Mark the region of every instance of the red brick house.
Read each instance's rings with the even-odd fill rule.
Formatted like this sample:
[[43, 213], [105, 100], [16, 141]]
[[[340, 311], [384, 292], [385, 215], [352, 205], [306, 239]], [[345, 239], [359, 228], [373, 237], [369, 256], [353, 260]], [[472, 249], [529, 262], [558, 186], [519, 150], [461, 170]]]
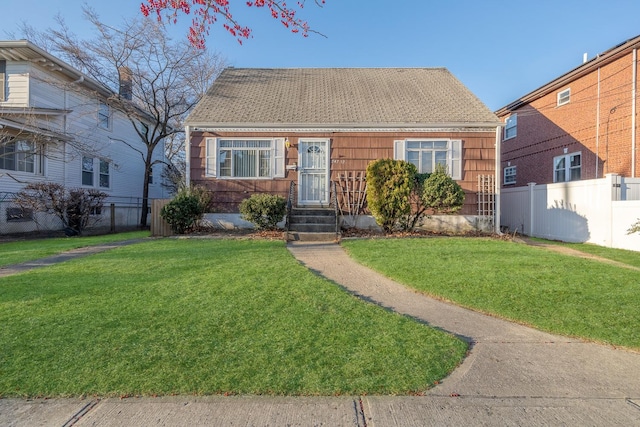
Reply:
[[638, 142], [638, 58], [639, 36], [614, 47], [495, 112], [505, 124], [501, 146], [502, 187], [515, 186], [525, 186], [529, 183], [545, 184], [578, 180], [602, 178], [607, 174], [613, 173], [633, 179], [639, 175]]
[[255, 193], [266, 192], [288, 196], [292, 181], [296, 189], [295, 203], [299, 206], [327, 206], [330, 202], [330, 183], [341, 174], [364, 173], [369, 162], [381, 158], [397, 158], [413, 162], [421, 172], [431, 172], [436, 164], [445, 164], [453, 177], [466, 191], [466, 199], [462, 215], [477, 215], [477, 176], [495, 174], [495, 147], [498, 118], [445, 68], [347, 68], [271, 69], [228, 68], [224, 70], [186, 121], [188, 172], [190, 182], [203, 185], [213, 190], [215, 212], [238, 212], [239, 202]]

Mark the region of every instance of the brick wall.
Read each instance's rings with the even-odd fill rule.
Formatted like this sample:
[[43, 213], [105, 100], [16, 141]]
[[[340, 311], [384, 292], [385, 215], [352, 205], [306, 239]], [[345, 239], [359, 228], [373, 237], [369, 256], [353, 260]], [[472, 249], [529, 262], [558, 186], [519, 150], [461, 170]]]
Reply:
[[[517, 115], [517, 137], [502, 141], [501, 160], [502, 170], [509, 165], [517, 167], [516, 186], [525, 185], [530, 182], [541, 184], [554, 182], [554, 157], [579, 152], [582, 158], [581, 179], [601, 178], [607, 173], [617, 173], [631, 178], [632, 166], [632, 121], [633, 55], [631, 51], [609, 63], [595, 67], [587, 74], [557, 87], [540, 97], [514, 110]], [[570, 103], [557, 106], [557, 93], [566, 89], [571, 89]], [[501, 112], [500, 117], [505, 120], [509, 116], [509, 112]], [[636, 158], [636, 176], [639, 172], [640, 164]], [[640, 130], [636, 122], [636, 132]]]

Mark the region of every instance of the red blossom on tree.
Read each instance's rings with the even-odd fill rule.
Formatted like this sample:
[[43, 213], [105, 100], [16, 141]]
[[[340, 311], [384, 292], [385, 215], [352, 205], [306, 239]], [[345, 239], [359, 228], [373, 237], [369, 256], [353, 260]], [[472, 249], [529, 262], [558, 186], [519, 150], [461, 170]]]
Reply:
[[[193, 18], [188, 37], [189, 42], [194, 46], [200, 48], [205, 48], [205, 38], [209, 33], [209, 29], [220, 17], [224, 22], [223, 27], [242, 44], [243, 39], [251, 38], [251, 29], [238, 23], [233, 17], [230, 7], [230, 0], [147, 0], [139, 6], [145, 17], [155, 13], [160, 22], [164, 17], [175, 23], [181, 13], [187, 15], [193, 13]], [[245, 2], [248, 7], [264, 8], [269, 11], [272, 18], [280, 20], [283, 26], [290, 29], [293, 33], [300, 33], [306, 38], [309, 32], [316, 32], [311, 30], [307, 22], [295, 16], [297, 11], [289, 6], [285, 0], [254, 0]], [[298, 8], [303, 9], [306, 0], [300, 0], [296, 2]], [[325, 4], [325, 0], [314, 0], [319, 7]]]

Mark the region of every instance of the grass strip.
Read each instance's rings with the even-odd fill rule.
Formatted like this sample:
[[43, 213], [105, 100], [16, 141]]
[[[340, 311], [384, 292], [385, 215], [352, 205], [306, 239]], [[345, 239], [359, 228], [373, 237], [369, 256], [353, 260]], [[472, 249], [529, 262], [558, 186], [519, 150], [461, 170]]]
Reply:
[[541, 243], [546, 244], [566, 247], [589, 254], [594, 255], [640, 268], [640, 252], [622, 249], [610, 248], [598, 245], [586, 243], [571, 243], [535, 238], [531, 238], [531, 240]]
[[360, 300], [315, 275], [297, 263], [281, 241], [231, 240], [188, 240], [162, 239], [115, 249], [108, 252], [46, 268], [0, 279], [0, 396], [98, 396], [242, 394], [311, 395], [413, 394], [422, 392], [453, 370], [465, 355], [467, 345], [456, 338]]
[[640, 304], [640, 272], [617, 267], [601, 262], [564, 255], [541, 248], [486, 238], [427, 238], [423, 239], [380, 239], [343, 241], [344, 248], [358, 261], [398, 281], [423, 292], [452, 301], [464, 306], [527, 324], [546, 331], [640, 350], [640, 335], [638, 331], [638, 308]]
[[43, 239], [24, 240], [5, 242], [0, 243], [0, 267], [34, 260], [61, 253], [70, 250], [95, 245], [139, 238], [149, 237], [149, 231], [135, 231], [122, 233], [94, 236], [49, 238]]

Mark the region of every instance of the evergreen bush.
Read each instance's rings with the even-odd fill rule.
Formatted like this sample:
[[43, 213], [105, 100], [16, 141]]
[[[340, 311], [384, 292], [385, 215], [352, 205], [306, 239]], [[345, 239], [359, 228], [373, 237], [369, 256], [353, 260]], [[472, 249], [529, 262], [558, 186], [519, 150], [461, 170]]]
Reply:
[[436, 213], [454, 213], [460, 210], [463, 205], [465, 197], [464, 191], [458, 183], [450, 177], [447, 173], [446, 167], [442, 165], [436, 165], [435, 171], [426, 179], [423, 185], [422, 199], [425, 207], [432, 210]]
[[242, 218], [254, 224], [259, 230], [273, 230], [277, 228], [277, 223], [281, 221], [286, 213], [286, 199], [282, 196], [267, 194], [255, 194], [250, 197], [242, 201], [239, 207]]
[[406, 220], [411, 213], [411, 194], [416, 182], [417, 169], [414, 165], [406, 161], [389, 159], [379, 159], [369, 163], [366, 174], [367, 184], [367, 201], [369, 209], [377, 223], [386, 232], [390, 232], [399, 225], [406, 227]]

